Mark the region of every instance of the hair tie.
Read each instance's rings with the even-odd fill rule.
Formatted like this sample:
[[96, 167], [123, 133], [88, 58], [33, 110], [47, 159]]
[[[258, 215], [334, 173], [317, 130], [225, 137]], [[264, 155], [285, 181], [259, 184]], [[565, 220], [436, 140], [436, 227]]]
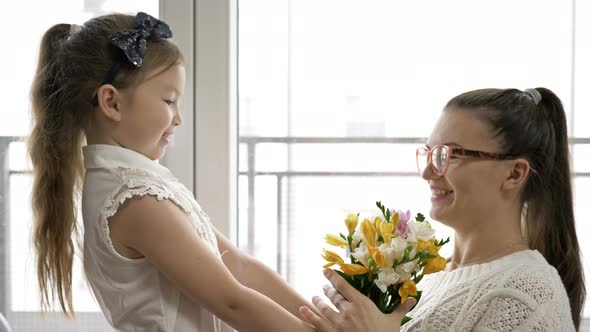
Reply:
[[542, 96], [537, 89], [531, 88], [533, 89], [527, 89], [523, 92], [526, 94], [530, 97], [535, 104], [536, 105], [538, 105], [542, 99]]

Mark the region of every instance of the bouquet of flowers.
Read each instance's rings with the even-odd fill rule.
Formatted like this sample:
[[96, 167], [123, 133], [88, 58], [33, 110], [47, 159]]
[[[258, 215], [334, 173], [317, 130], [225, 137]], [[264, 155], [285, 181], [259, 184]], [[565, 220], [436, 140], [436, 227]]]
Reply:
[[[345, 248], [351, 263], [347, 263], [335, 252], [324, 249], [323, 258], [328, 262], [323, 268], [339, 265], [340, 270], [335, 270], [354, 287], [373, 301], [382, 312], [390, 314], [399, 303], [405, 303], [408, 297], [415, 297], [418, 301], [422, 292], [417, 291], [416, 285], [425, 275], [443, 270], [446, 264], [446, 259], [438, 255], [439, 249], [451, 239], [437, 240], [434, 236], [434, 231], [423, 215], [418, 213], [415, 218], [411, 218], [410, 211], [393, 211], [385, 208], [380, 202], [376, 202], [377, 207], [381, 210], [382, 215], [364, 219], [360, 224], [360, 229], [356, 229], [360, 219], [358, 214], [349, 214], [344, 222], [348, 230], [346, 235], [341, 233], [337, 236], [330, 234], [326, 235], [325, 240], [330, 245]], [[406, 317], [402, 323], [407, 322], [410, 318]]]

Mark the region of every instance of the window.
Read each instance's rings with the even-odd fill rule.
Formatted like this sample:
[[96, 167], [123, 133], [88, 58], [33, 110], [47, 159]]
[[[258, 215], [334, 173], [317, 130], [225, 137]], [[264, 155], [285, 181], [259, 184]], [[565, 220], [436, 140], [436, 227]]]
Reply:
[[[442, 108], [449, 98], [465, 91], [483, 87], [514, 87], [522, 89], [545, 86], [557, 93], [564, 103], [569, 123], [574, 163], [575, 209], [580, 237], [590, 231], [586, 221], [590, 216], [590, 209], [580, 202], [590, 194], [590, 97], [585, 93], [590, 87], [590, 23], [582, 18], [590, 16], [590, 4], [582, 1], [497, 1], [490, 3], [467, 1], [434, 1], [406, 2], [374, 0], [359, 2], [297, 0], [251, 0], [239, 2], [238, 40], [239, 134], [239, 244], [282, 274], [294, 287], [308, 298], [319, 293], [325, 282], [321, 274], [323, 234], [344, 228], [342, 221], [349, 211], [365, 212], [381, 199], [387, 206], [409, 208], [414, 212], [428, 212], [429, 189], [416, 174], [413, 150], [424, 141]], [[581, 241], [588, 276], [590, 244]], [[451, 230], [435, 222], [439, 235], [451, 235]], [[443, 254], [451, 253], [451, 243]], [[585, 316], [590, 318], [590, 309], [586, 309]]]

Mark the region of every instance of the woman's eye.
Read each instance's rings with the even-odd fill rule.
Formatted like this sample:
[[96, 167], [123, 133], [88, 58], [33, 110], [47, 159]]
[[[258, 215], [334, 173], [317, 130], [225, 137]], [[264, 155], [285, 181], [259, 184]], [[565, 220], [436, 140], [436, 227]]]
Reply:
[[174, 102], [170, 100], [164, 100], [165, 103], [169, 105], [172, 105]]

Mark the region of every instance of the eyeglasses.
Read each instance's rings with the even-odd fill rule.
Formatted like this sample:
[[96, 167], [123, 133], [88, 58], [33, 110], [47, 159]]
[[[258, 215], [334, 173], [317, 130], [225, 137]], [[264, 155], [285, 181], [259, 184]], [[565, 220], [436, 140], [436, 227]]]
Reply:
[[416, 160], [419, 173], [421, 176], [430, 164], [432, 167], [433, 171], [436, 176], [443, 176], [446, 172], [448, 168], [450, 159], [455, 155], [467, 156], [485, 159], [501, 160], [514, 159], [516, 157], [498, 153], [492, 153], [474, 150], [463, 149], [457, 147], [444, 145], [440, 144], [441, 145], [436, 145], [430, 149], [427, 147], [419, 147], [416, 151]]

